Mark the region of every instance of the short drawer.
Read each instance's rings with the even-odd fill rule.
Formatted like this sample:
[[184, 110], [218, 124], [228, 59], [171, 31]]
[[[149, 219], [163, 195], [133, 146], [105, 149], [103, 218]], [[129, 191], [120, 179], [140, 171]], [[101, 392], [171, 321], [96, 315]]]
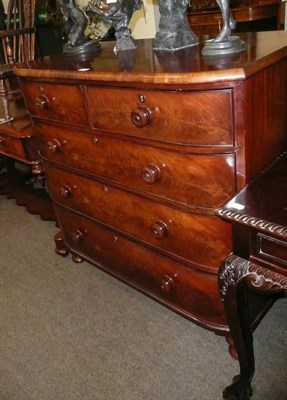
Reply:
[[74, 124], [87, 126], [89, 123], [87, 112], [84, 103], [81, 86], [71, 85], [54, 84], [29, 82], [25, 82], [22, 83], [28, 109], [32, 115], [42, 118], [66, 122]]
[[271, 236], [270, 236], [257, 232], [252, 235], [252, 250], [251, 259], [255, 261], [256, 260], [263, 261], [263, 263], [270, 265], [270, 267], [280, 273], [281, 269], [287, 270], [287, 242]]
[[220, 90], [195, 92], [173, 91], [151, 91], [145, 90], [141, 91], [122, 89], [103, 88], [89, 86], [87, 90], [87, 95], [92, 122], [95, 129], [143, 137], [148, 139], [183, 144], [208, 145], [232, 145], [233, 139], [232, 94], [232, 90]]
[[186, 213], [116, 188], [90, 179], [78, 176], [50, 166], [45, 163], [45, 169], [50, 193], [54, 201], [100, 222], [142, 242], [179, 260], [184, 263], [206, 271], [217, 271], [218, 267], [231, 251], [231, 226], [214, 216], [204, 216]]
[[115, 139], [99, 134], [93, 137], [87, 134], [62, 129], [44, 124], [35, 123], [35, 127], [40, 138], [39, 143], [41, 154], [51, 161], [99, 176], [129, 187], [169, 201], [174, 201], [185, 207], [192, 207], [213, 208], [218, 207], [235, 194], [235, 160], [233, 154], [210, 154], [200, 155], [175, 152], [129, 142], [125, 140]]
[[65, 243], [72, 251], [97, 264], [104, 269], [171, 308], [207, 327], [214, 328], [217, 324], [226, 326], [223, 309], [218, 290], [217, 277], [199, 273], [186, 268], [123, 237], [62, 209], [59, 207], [55, 207]]

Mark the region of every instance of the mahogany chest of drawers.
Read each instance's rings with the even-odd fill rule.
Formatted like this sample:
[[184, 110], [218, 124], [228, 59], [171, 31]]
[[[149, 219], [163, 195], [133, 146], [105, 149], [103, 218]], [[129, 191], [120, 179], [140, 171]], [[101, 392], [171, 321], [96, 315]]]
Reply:
[[[135, 51], [114, 55], [112, 42], [103, 43], [101, 52], [84, 59], [76, 59], [60, 55], [16, 67], [15, 72], [19, 77], [37, 137], [49, 188], [55, 207], [61, 232], [56, 238], [57, 252], [61, 254], [72, 253], [74, 261], [85, 259], [144, 293], [183, 316], [208, 329], [227, 336], [228, 328], [218, 288], [217, 275], [220, 266], [232, 250], [232, 235], [230, 225], [216, 216], [215, 211], [272, 161], [286, 146], [287, 62], [287, 32], [251, 33], [243, 38], [247, 43], [247, 51], [235, 56], [219, 58], [203, 58], [198, 47], [172, 53], [155, 53], [152, 49], [152, 41], [140, 41]], [[262, 311], [263, 305], [258, 303], [253, 312], [254, 317]]]

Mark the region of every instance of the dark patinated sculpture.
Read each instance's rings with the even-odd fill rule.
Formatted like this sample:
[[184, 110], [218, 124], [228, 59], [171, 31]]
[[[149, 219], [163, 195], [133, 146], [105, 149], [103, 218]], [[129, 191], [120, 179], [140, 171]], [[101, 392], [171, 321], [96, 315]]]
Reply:
[[156, 35], [154, 42], [154, 50], [172, 51], [196, 45], [199, 43], [198, 39], [192, 31], [188, 22], [187, 15], [188, 0], [159, 0], [160, 21], [159, 26], [159, 30]]
[[[191, 29], [188, 21], [187, 14], [188, 0], [159, 0], [160, 21], [159, 30], [156, 35], [154, 43], [154, 50], [173, 51], [196, 45], [200, 42]], [[230, 8], [230, 0], [216, 0], [221, 10], [223, 21], [223, 26], [218, 36], [214, 39], [207, 41], [203, 49], [202, 54], [207, 55], [214, 55], [231, 54], [240, 52], [246, 48], [244, 43], [236, 36], [231, 36], [231, 32], [235, 27], [236, 24], [232, 16]]]
[[245, 43], [237, 36], [231, 36], [231, 31], [235, 28], [236, 24], [235, 20], [233, 18], [230, 7], [230, 0], [216, 0], [216, 1], [220, 8], [222, 14], [223, 24], [221, 31], [215, 39], [209, 40], [206, 42], [205, 46], [202, 51], [203, 55], [211, 55], [231, 54], [240, 52], [246, 49]]
[[136, 46], [131, 36], [131, 33], [128, 27], [131, 18], [134, 12], [141, 9], [143, 4], [142, 0], [122, 0], [117, 1], [115, 6], [110, 7], [101, 1], [97, 0], [92, 0], [87, 4], [86, 12], [90, 15], [94, 14], [98, 16], [106, 23], [111, 25], [115, 29], [116, 45], [117, 50], [119, 51], [136, 48]]
[[67, 38], [67, 42], [64, 46], [63, 52], [69, 54], [73, 54], [84, 53], [99, 50], [100, 44], [88, 39], [85, 35], [85, 31], [87, 27], [88, 22], [86, 17], [83, 11], [78, 8], [75, 4], [75, 0], [58, 0], [60, 7], [62, 13], [64, 18], [64, 28], [65, 34]]

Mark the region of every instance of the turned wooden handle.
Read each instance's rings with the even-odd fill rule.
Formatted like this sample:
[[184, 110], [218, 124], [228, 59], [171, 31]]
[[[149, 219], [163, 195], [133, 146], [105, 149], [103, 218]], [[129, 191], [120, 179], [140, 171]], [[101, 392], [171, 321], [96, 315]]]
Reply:
[[136, 127], [141, 128], [142, 128], [148, 125], [152, 122], [152, 115], [151, 111], [148, 107], [144, 106], [140, 107], [138, 107], [134, 109], [131, 113], [131, 118], [132, 122]]
[[154, 223], [151, 229], [151, 232], [154, 238], [158, 239], [162, 239], [167, 236], [168, 232], [167, 225], [162, 221], [158, 221]]
[[60, 152], [61, 148], [61, 144], [60, 143], [57, 139], [53, 139], [47, 142], [47, 148], [50, 153], [54, 154], [58, 152]]
[[70, 186], [66, 185], [59, 187], [59, 193], [62, 198], [66, 199], [70, 197], [71, 197], [72, 193], [72, 188]]
[[160, 287], [162, 291], [162, 292], [167, 293], [171, 292], [172, 288], [174, 287], [174, 283], [173, 279], [169, 276], [168, 275], [164, 275], [164, 276], [161, 280], [160, 285], [161, 285]]
[[153, 184], [159, 180], [161, 175], [161, 172], [159, 168], [155, 165], [148, 165], [147, 167], [143, 168], [141, 176], [144, 181], [149, 184]]
[[48, 110], [50, 107], [50, 102], [46, 95], [41, 95], [38, 97], [36, 97], [35, 101], [35, 105], [38, 110], [43, 111]]
[[76, 229], [76, 231], [72, 233], [71, 238], [74, 244], [76, 244], [80, 243], [84, 236], [84, 235], [82, 231], [78, 229], [77, 231]]

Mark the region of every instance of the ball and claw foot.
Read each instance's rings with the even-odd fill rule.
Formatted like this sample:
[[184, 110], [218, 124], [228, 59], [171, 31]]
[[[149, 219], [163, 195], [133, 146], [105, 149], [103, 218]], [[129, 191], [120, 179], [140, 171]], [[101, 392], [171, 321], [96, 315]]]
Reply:
[[223, 399], [228, 400], [250, 400], [253, 393], [251, 385], [249, 382], [245, 382], [241, 380], [239, 375], [238, 375], [233, 378], [233, 383], [224, 389], [223, 394]]

